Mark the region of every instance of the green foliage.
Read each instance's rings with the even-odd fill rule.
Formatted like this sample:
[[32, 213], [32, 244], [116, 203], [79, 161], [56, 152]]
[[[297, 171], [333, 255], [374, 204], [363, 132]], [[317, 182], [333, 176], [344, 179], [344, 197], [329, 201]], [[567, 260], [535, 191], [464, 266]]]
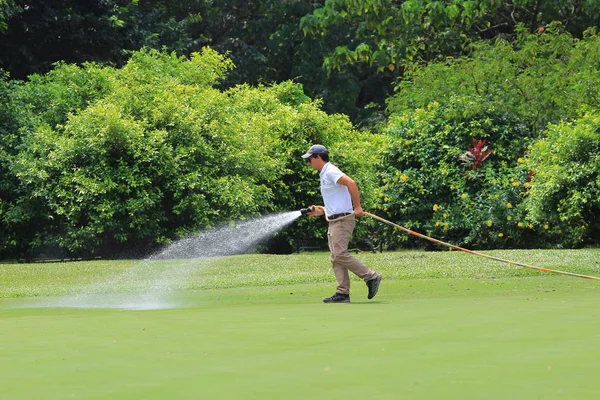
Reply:
[[[526, 215], [557, 194], [540, 196], [544, 174], [535, 175], [536, 200], [523, 208], [529, 169], [538, 172], [537, 166], [520, 162], [533, 142], [552, 130], [566, 130], [588, 110], [589, 119], [600, 106], [600, 42], [595, 2], [570, 0], [504, 2], [455, 0], [262, 1], [114, 2], [93, 3], [0, 1], [0, 66], [10, 72], [0, 77], [0, 253], [16, 255], [57, 251], [74, 255], [105, 254], [106, 249], [148, 248], [212, 225], [271, 211], [295, 209], [320, 201], [316, 174], [298, 158], [312, 142], [330, 146], [334, 162], [359, 182], [365, 208], [381, 207], [393, 219], [455, 241], [482, 247], [553, 245], [565, 229], [564, 216], [585, 226], [591, 200], [588, 188], [581, 191], [582, 200], [572, 200], [573, 208], [561, 205], [561, 216]], [[485, 140], [492, 152], [481, 167], [471, 170], [457, 162], [474, 140]], [[324, 234], [318, 222], [305, 218], [280, 240]], [[595, 224], [591, 222], [564, 241], [577, 246], [597, 237]], [[352, 129], [352, 119], [360, 128], [385, 126], [385, 136]], [[359, 225], [359, 234], [381, 234], [369, 223]], [[390, 123], [383, 122], [383, 106], [395, 87], [397, 92], [387, 101]], [[391, 240], [391, 246], [404, 245], [404, 237]], [[14, 78], [29, 77], [27, 82], [10, 80]], [[209, 42], [214, 50], [201, 50]], [[83, 61], [100, 61], [109, 67]], [[379, 180], [370, 166], [376, 164]]]
[[[539, 136], [548, 123], [570, 118], [581, 107], [600, 107], [600, 79], [597, 72], [600, 67], [598, 55], [600, 38], [592, 28], [582, 40], [573, 39], [571, 35], [564, 32], [560, 25], [555, 24], [548, 27], [544, 33], [529, 34], [522, 30], [518, 39], [512, 44], [501, 39], [492, 44], [481, 42], [476, 45], [471, 56], [440, 63], [432, 63], [423, 68], [416, 66], [408, 70], [403, 80], [398, 83], [398, 93], [388, 101], [388, 110], [392, 113], [410, 108], [424, 107], [435, 101], [442, 102], [471, 98], [490, 104], [499, 110], [519, 116], [532, 136]], [[477, 110], [472, 107], [464, 112], [476, 114]]]
[[596, 111], [587, 114], [573, 122], [563, 122], [548, 126], [545, 138], [538, 141], [532, 146], [528, 155], [527, 163], [534, 173], [529, 192], [524, 204], [529, 219], [539, 226], [544, 228], [544, 233], [549, 236], [549, 240], [566, 247], [577, 247], [591, 241], [596, 241], [600, 232], [598, 221], [600, 209], [600, 116]]
[[[295, 66], [311, 58], [306, 52], [314, 49], [301, 43], [302, 35], [299, 26], [300, 18], [313, 10], [313, 3], [304, 1], [279, 1], [271, 0], [257, 1], [233, 0], [214, 2], [209, 0], [165, 1], [106, 1], [90, 3], [65, 0], [58, 2], [0, 1], [0, 47], [4, 50], [0, 56], [0, 67], [8, 71], [14, 78], [23, 79], [34, 73], [44, 74], [52, 69], [53, 63], [63, 61], [70, 63], [96, 62], [121, 67], [139, 48], [149, 48], [189, 56], [207, 45], [232, 59], [238, 68], [230, 72], [227, 81], [228, 88], [243, 83], [279, 82], [299, 77]], [[303, 63], [312, 73], [320, 68], [320, 60], [317, 64]]]
[[19, 13], [22, 9], [16, 5], [14, 0], [0, 0], [0, 34], [6, 31], [8, 27], [7, 21], [15, 15]]
[[[389, 219], [407, 227], [441, 239], [480, 248], [485, 247], [499, 248], [520, 245], [524, 226], [523, 215], [517, 208], [527, 175], [519, 158], [525, 151], [523, 142], [510, 140], [522, 136], [523, 132], [516, 130], [519, 122], [494, 109], [477, 103], [478, 114], [472, 115], [464, 112], [467, 101], [442, 105], [435, 103], [426, 108], [393, 115], [387, 128], [391, 143], [377, 167], [382, 183], [378, 195], [379, 201], [378, 207]], [[490, 143], [493, 151], [481, 168], [473, 169], [468, 165], [461, 165], [460, 158], [471, 144], [473, 138], [484, 138]], [[401, 232], [388, 233], [389, 246], [395, 247], [409, 240], [417, 245], [426, 245], [421, 241], [417, 241]]]
[[[215, 88], [233, 66], [230, 60], [207, 48], [187, 58], [151, 50], [137, 52], [121, 70], [89, 64], [82, 67], [62, 64], [46, 76], [34, 76], [27, 84], [10, 86], [10, 104], [24, 105], [28, 123], [12, 146], [6, 146], [11, 158], [4, 165], [4, 172], [13, 184], [6, 189], [9, 201], [2, 204], [3, 231], [13, 232], [14, 240], [0, 249], [6, 254], [23, 254], [25, 249], [36, 254], [45, 253], [66, 256], [110, 255], [121, 252], [146, 251], [204, 228], [268, 212], [295, 209], [317, 202], [318, 181], [299, 156], [315, 141], [329, 145], [343, 167], [347, 166], [368, 185], [374, 182], [369, 165], [355, 161], [359, 158], [371, 160], [374, 153], [366, 143], [371, 134], [354, 132], [348, 119], [342, 115], [328, 116], [304, 94], [301, 86], [288, 82], [269, 87], [241, 85], [223, 92]], [[319, 230], [316, 221], [301, 223], [300, 230]], [[14, 115], [15, 107], [7, 109], [7, 115]]]
[[[384, 184], [379, 206], [392, 219], [422, 230], [436, 237], [475, 247], [485, 248], [547, 246], [566, 240], [573, 245], [576, 240], [546, 236], [545, 223], [539, 217], [529, 220], [528, 213], [532, 208], [523, 206], [530, 170], [538, 171], [534, 161], [525, 166], [524, 159], [529, 147], [544, 133], [547, 124], [577, 118], [579, 109], [595, 109], [599, 107], [598, 54], [599, 38], [594, 30], [588, 31], [582, 40], [575, 40], [557, 24], [549, 26], [543, 33], [528, 34], [523, 30], [514, 45], [505, 41], [478, 45], [472, 56], [412, 69], [407, 74], [406, 79], [399, 83], [398, 92], [389, 102], [391, 117], [386, 132], [393, 140], [384, 160], [378, 168]], [[458, 163], [473, 140], [485, 140], [492, 152], [481, 168], [468, 171], [468, 166]], [[397, 245], [407, 237], [400, 235], [389, 240], [392, 245]], [[579, 202], [572, 208], [586, 212]], [[586, 224], [594, 225], [589, 219]]]
[[[468, 54], [470, 44], [485, 40], [515, 37], [518, 30], [526, 29], [531, 33], [555, 21], [562, 23], [566, 31], [580, 38], [585, 30], [600, 23], [597, 8], [592, 2], [582, 3], [576, 0], [502, 2], [498, 0], [410, 0], [399, 2], [388, 0], [326, 0], [322, 6], [303, 18], [301, 24], [304, 33], [311, 37], [322, 37], [332, 45], [323, 49], [323, 67], [334, 76], [351, 75], [358, 84], [361, 91], [355, 95], [356, 105], [361, 108], [382, 99], [376, 95], [384, 92], [383, 98], [391, 97], [393, 92], [392, 80], [402, 78], [406, 69], [415, 63], [439, 62], [450, 58]], [[374, 86], [378, 87], [376, 91], [369, 90]]]
[[343, 0], [313, 1], [243, 0], [129, 1], [106, 0], [101, 2], [61, 1], [30, 2], [23, 0], [0, 0], [0, 67], [17, 79], [25, 79], [33, 73], [46, 74], [56, 62], [76, 63], [95, 62], [120, 68], [141, 47], [189, 56], [207, 45], [230, 58], [238, 68], [229, 72], [221, 87], [228, 88], [245, 83], [256, 85], [292, 80], [302, 84], [310, 98], [323, 100], [323, 109], [330, 113], [345, 113], [354, 121], [371, 128], [382, 120], [385, 101], [393, 92], [393, 84], [413, 62], [437, 61], [470, 53], [469, 44], [481, 40], [514, 38], [519, 23], [532, 33], [558, 20], [573, 37], [581, 38], [586, 29], [600, 24], [596, 0], [523, 0], [512, 2], [493, 0], [410, 0], [399, 2], [388, 0]]
[[34, 73], [45, 73], [52, 69], [54, 62], [64, 61], [70, 63], [92, 61], [104, 61], [123, 62], [121, 50], [127, 42], [116, 14], [118, 9], [117, 1], [83, 2], [68, 0], [56, 1], [33, 2], [22, 0], [8, 1], [9, 12], [6, 16], [4, 33], [0, 28], [0, 49], [0, 67], [10, 72], [14, 78], [23, 79]]
[[27, 110], [27, 114], [24, 118], [47, 124], [53, 127], [57, 127], [65, 123], [69, 114], [78, 112], [97, 99], [104, 97], [112, 89], [109, 75], [98, 66], [94, 64], [85, 64], [82, 68], [71, 64], [57, 63], [54, 69], [45, 75], [31, 74], [29, 81], [18, 84], [18, 89], [12, 94], [11, 99], [12, 104]]
[[408, 61], [417, 59], [434, 60], [443, 55], [461, 55], [463, 45], [473, 40], [497, 37], [500, 33], [511, 34], [520, 23], [532, 31], [553, 21], [561, 22], [569, 31], [580, 37], [584, 30], [598, 22], [597, 11], [590, 1], [581, 6], [577, 0], [558, 0], [542, 3], [532, 0], [526, 0], [510, 4], [495, 0], [466, 1], [462, 0], [409, 0], [398, 3], [390, 0], [327, 0], [324, 5], [302, 19], [302, 29], [305, 34], [320, 35], [326, 34], [337, 26], [343, 26], [352, 33], [346, 38], [347, 43], [340, 43], [336, 49], [326, 57], [325, 64], [334, 69], [358, 62], [376, 66], [379, 72], [404, 65]]

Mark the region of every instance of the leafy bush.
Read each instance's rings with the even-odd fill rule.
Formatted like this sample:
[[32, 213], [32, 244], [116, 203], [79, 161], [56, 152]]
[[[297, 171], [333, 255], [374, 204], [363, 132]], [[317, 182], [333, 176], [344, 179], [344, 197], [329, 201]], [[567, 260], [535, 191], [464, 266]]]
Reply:
[[537, 225], [549, 241], [567, 247], [577, 247], [590, 242], [597, 242], [600, 235], [600, 225], [597, 220], [600, 213], [600, 115], [596, 112], [590, 112], [573, 122], [564, 122], [548, 126], [545, 138], [538, 141], [532, 146], [527, 159], [527, 163], [534, 173], [532, 181], [528, 184], [530, 188], [524, 206], [528, 213], [528, 218]]
[[[522, 28], [515, 44], [500, 40], [493, 44], [480, 43], [475, 48], [472, 57], [414, 68], [398, 86], [398, 92], [387, 104], [391, 115], [386, 131], [391, 144], [382, 161], [377, 167], [382, 183], [378, 206], [391, 219], [441, 239], [478, 248], [531, 247], [555, 245], [564, 241], [560, 238], [544, 235], [541, 211], [530, 220], [528, 214], [540, 200], [524, 207], [523, 200], [528, 194], [527, 184], [540, 158], [524, 162], [529, 147], [544, 134], [547, 124], [576, 119], [580, 109], [598, 109], [600, 59], [597, 51], [600, 39], [594, 30], [589, 30], [583, 39], [578, 41], [562, 31], [559, 24], [552, 24], [543, 32], [528, 34]], [[473, 141], [485, 140], [492, 153], [474, 168], [458, 164]], [[586, 180], [581, 180], [579, 190], [585, 193], [582, 201], [574, 203], [568, 214], [573, 218], [577, 211], [588, 212], [589, 192]], [[390, 247], [404, 245], [424, 245], [401, 233], [387, 231]], [[537, 175], [538, 185], [543, 188], [545, 175]], [[577, 242], [569, 238], [571, 246]]]
[[[518, 246], [522, 240], [524, 225], [522, 213], [517, 208], [524, 190], [523, 185], [527, 178], [527, 171], [521, 166], [522, 156], [525, 151], [523, 142], [509, 139], [522, 136], [518, 129], [519, 123], [506, 115], [496, 113], [494, 109], [486, 109], [482, 106], [479, 115], [466, 117], [463, 112], [463, 103], [449, 104], [445, 106], [435, 103], [426, 108], [394, 115], [387, 128], [391, 143], [378, 167], [382, 185], [378, 194], [379, 202], [378, 207], [392, 220], [438, 238], [476, 247], [505, 247]], [[473, 137], [486, 139], [493, 151], [480, 167], [475, 169], [460, 163], [460, 158], [471, 144]], [[389, 246], [396, 247], [406, 241], [419, 246], [427, 244], [398, 232], [389, 238]]]
[[[5, 175], [13, 181], [8, 203], [1, 203], [3, 231], [12, 232], [11, 243], [0, 250], [7, 254], [50, 254], [65, 257], [143, 253], [199, 230], [265, 213], [300, 208], [318, 201], [318, 181], [300, 157], [312, 143], [319, 142], [329, 146], [342, 167], [348, 166], [368, 184], [373, 184], [372, 171], [362, 160], [370, 161], [367, 140], [370, 134], [354, 132], [348, 118], [340, 115], [328, 116], [304, 94], [301, 86], [288, 82], [270, 87], [239, 86], [222, 92], [215, 87], [233, 66], [229, 60], [208, 48], [187, 58], [155, 51], [140, 51], [121, 69], [88, 65], [81, 67], [61, 64], [51, 73], [11, 87], [13, 104], [23, 104], [28, 113], [28, 128], [21, 127], [15, 147], [10, 147], [12, 164], [5, 163]], [[294, 232], [319, 232], [318, 222], [304, 219]], [[292, 237], [284, 235], [283, 240], [289, 243]]]
[[56, 243], [49, 244], [53, 240], [44, 233], [46, 228], [55, 224], [52, 215], [48, 212], [46, 204], [48, 199], [32, 196], [31, 182], [25, 182], [17, 175], [19, 154], [32, 142], [37, 145], [32, 133], [39, 129], [46, 133], [48, 129], [63, 130], [69, 115], [78, 113], [91, 103], [105, 96], [111, 89], [110, 70], [101, 68], [93, 64], [87, 64], [82, 67], [64, 64], [57, 64], [55, 69], [46, 75], [31, 75], [29, 82], [11, 81], [5, 74], [0, 81], [0, 254], [31, 257], [34, 247], [39, 254], [41, 247], [56, 247]]

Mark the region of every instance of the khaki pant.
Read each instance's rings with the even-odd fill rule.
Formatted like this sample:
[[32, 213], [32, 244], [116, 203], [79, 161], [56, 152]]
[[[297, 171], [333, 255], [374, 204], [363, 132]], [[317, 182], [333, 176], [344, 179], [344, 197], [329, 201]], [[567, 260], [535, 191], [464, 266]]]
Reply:
[[348, 271], [352, 272], [365, 281], [375, 278], [378, 274], [371, 270], [354, 257], [348, 253], [348, 248], [349, 242], [355, 226], [355, 216], [353, 215], [340, 220], [329, 223], [328, 232], [328, 243], [331, 254], [331, 260], [334, 272], [337, 282], [337, 293], [350, 294], [350, 279]]

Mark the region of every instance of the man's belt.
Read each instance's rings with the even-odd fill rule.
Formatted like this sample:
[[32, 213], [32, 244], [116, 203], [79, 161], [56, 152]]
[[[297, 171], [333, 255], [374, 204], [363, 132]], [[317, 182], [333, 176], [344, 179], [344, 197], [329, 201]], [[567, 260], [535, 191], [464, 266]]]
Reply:
[[334, 214], [330, 216], [327, 216], [328, 221], [329, 220], [333, 220], [344, 217], [345, 216], [352, 214], [353, 213], [337, 213], [339, 214]]

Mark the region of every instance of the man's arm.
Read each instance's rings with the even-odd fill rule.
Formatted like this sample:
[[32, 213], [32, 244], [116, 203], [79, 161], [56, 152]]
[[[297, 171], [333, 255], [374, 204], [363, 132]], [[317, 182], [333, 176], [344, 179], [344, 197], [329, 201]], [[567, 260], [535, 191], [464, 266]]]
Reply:
[[361, 206], [359, 190], [357, 185], [355, 181], [346, 175], [344, 175], [338, 179], [337, 183], [345, 186], [348, 188], [352, 201], [354, 208], [354, 212], [356, 216], [363, 216], [364, 212]]

